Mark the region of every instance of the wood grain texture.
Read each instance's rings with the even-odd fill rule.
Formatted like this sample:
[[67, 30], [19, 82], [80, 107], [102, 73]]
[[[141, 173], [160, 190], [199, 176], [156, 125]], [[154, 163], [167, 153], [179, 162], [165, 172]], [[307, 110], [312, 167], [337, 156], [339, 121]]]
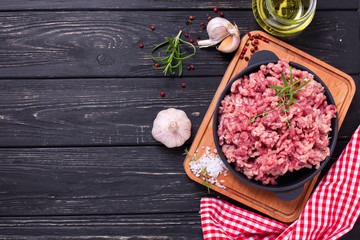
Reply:
[[[4, 147], [25, 146], [58, 146], [145, 145], [159, 144], [151, 137], [152, 123], [159, 111], [166, 108], [173, 107], [184, 110], [192, 122], [192, 137], [188, 142], [192, 141], [196, 133], [221, 80], [221, 77], [190, 77], [179, 79], [153, 78], [99, 79], [47, 79], [37, 80], [31, 79], [1, 80], [0, 95], [0, 146]], [[352, 75], [357, 83], [357, 91], [349, 112], [340, 131], [339, 139], [348, 140], [359, 124], [360, 77]], [[160, 97], [160, 91], [165, 91], [166, 97]], [[186, 88], [181, 87], [182, 82], [186, 83]]]
[[[206, 188], [187, 177], [183, 169], [184, 156], [182, 154], [186, 146], [174, 149], [168, 149], [164, 146], [128, 147], [91, 147], [69, 148], [0, 148], [0, 224], [4, 217], [17, 216], [105, 214], [130, 214], [198, 212], [200, 198], [209, 195]], [[333, 163], [336, 159], [348, 142], [343, 141], [338, 144], [332, 159]], [[232, 203], [246, 208], [243, 204], [232, 201]], [[215, 196], [219, 194], [214, 191], [210, 191]], [[232, 200], [223, 196], [227, 201]]]
[[184, 148], [168, 149], [163, 146], [154, 146], [150, 147], [139, 147], [53, 148], [34, 148], [0, 149], [0, 216], [62, 215], [103, 214], [130, 214], [192, 212], [198, 211], [200, 198], [207, 193], [206, 189], [190, 180], [186, 175], [182, 166]]
[[[94, 0], [77, 0], [69, 1], [55, 0], [51, 1], [43, 0], [18, 0], [14, 1], [6, 0], [0, 1], [0, 10], [37, 10], [60, 9], [79, 9], [84, 10], [103, 9], [120, 10], [157, 9], [168, 10], [169, 8], [178, 10], [201, 9], [209, 9], [211, 10], [216, 7], [223, 11], [231, 9], [244, 9], [251, 10], [251, 0], [226, 1], [222, 0], [211, 0], [207, 1], [191, 0], [174, 1], [160, 0], [155, 1], [147, 0], [122, 0], [121, 2], [114, 0], [104, 0], [100, 1]], [[359, 5], [358, 0], [348, 0], [344, 1], [336, 0], [318, 0], [317, 9], [357, 9]]]
[[152, 214], [92, 216], [59, 216], [27, 217], [13, 217], [0, 219], [0, 230], [1, 234], [0, 239], [12, 239], [16, 240], [41, 239], [47, 240], [58, 239], [160, 239], [202, 239], [202, 233], [199, 212], [195, 213], [180, 213]]
[[[174, 36], [181, 30], [188, 33], [197, 40], [197, 35], [203, 39], [207, 38], [207, 33], [198, 25], [202, 21], [207, 22], [206, 15], [207, 11], [196, 12], [197, 17], [193, 24], [189, 25], [184, 24], [189, 14], [181, 11], [169, 11], [163, 12], [151, 11], [119, 12], [115, 11], [43, 12], [6, 12], [1, 14], [0, 19], [1, 26], [0, 31], [0, 78], [53, 78], [76, 77], [162, 77], [161, 71], [154, 71], [151, 56], [151, 50], [166, 37]], [[312, 55], [349, 74], [357, 74], [360, 68], [360, 61], [357, 54], [360, 50], [360, 42], [352, 40], [359, 37], [359, 30], [354, 19], [358, 18], [358, 14], [354, 11], [319, 11], [308, 28], [295, 39], [285, 39], [292, 45]], [[200, 49], [194, 57], [186, 61], [185, 64], [197, 64], [194, 71], [185, 72], [183, 76], [222, 76], [233, 54], [222, 54], [211, 47], [211, 49]], [[260, 29], [252, 15], [252, 11], [230, 11], [226, 16], [229, 20], [237, 23], [243, 36], [248, 31]], [[150, 25], [157, 26], [155, 31], [150, 31]], [[146, 47], [139, 49], [139, 43], [143, 43]], [[352, 38], [344, 37], [351, 34]]]
[[[92, 145], [135, 145], [158, 144], [151, 136], [152, 124], [158, 112], [169, 107], [173, 107], [184, 110], [192, 122], [192, 133], [196, 132], [220, 81], [220, 77], [206, 77], [202, 78], [171, 79], [161, 78], [119, 79], [85, 79], [27, 80], [1, 80], [0, 97], [0, 130], [2, 134], [0, 141], [0, 146], [69, 146]], [[160, 97], [160, 91], [165, 91], [166, 97]], [[186, 84], [185, 88], [180, 87], [182, 82]]]

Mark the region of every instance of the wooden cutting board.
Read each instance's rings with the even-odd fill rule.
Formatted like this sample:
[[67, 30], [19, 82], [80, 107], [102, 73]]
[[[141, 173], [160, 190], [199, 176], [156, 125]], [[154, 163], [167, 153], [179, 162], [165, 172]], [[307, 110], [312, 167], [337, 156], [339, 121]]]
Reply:
[[[331, 66], [290, 45], [275, 38], [261, 31], [253, 31], [250, 35], [255, 36], [259, 34], [269, 40], [258, 39], [257, 51], [264, 50], [269, 50], [276, 54], [280, 60], [284, 58], [300, 64], [311, 70], [322, 79], [329, 89], [333, 96], [337, 107], [339, 119], [339, 129], [342, 123], [355, 93], [356, 88], [354, 81], [350, 76]], [[284, 201], [279, 199], [274, 193], [258, 189], [250, 186], [240, 181], [229, 171], [225, 177], [223, 174], [218, 177], [219, 182], [227, 188], [224, 189], [212, 185], [211, 189], [249, 206], [259, 211], [283, 222], [292, 222], [298, 218], [304, 207], [310, 195], [319, 176], [318, 175], [306, 184], [302, 193], [297, 199], [290, 201]], [[195, 176], [190, 169], [189, 164], [195, 153], [200, 157], [205, 153], [206, 147], [210, 147], [212, 150], [216, 149], [213, 138], [212, 121], [216, 103], [221, 93], [229, 81], [238, 73], [248, 65], [248, 58], [250, 59], [252, 54], [250, 50], [253, 47], [249, 35], [246, 35], [242, 38], [240, 46], [234, 57], [230, 63], [226, 71], [211, 103], [189, 151], [184, 161], [184, 167], [187, 174], [191, 179], [201, 184], [204, 182], [201, 178]], [[242, 59], [241, 58], [242, 51], [246, 46], [247, 50]]]

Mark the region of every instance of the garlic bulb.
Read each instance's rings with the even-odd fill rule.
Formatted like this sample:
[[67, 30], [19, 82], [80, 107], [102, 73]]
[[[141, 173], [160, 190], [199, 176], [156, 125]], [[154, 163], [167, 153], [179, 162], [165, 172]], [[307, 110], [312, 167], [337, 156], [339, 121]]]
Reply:
[[160, 111], [154, 121], [152, 131], [152, 135], [154, 139], [162, 143], [169, 148], [178, 147], [184, 144], [186, 140], [190, 138], [191, 134], [191, 122], [184, 111], [173, 108], [171, 108], [164, 110]]
[[237, 26], [232, 24], [227, 20], [223, 18], [218, 17], [211, 19], [207, 26], [207, 32], [209, 36], [209, 40], [202, 40], [197, 43], [201, 47], [206, 47], [213, 46], [223, 41], [228, 40], [221, 47], [216, 48], [220, 51], [227, 53], [235, 51], [238, 47], [240, 43], [240, 34], [239, 30]]

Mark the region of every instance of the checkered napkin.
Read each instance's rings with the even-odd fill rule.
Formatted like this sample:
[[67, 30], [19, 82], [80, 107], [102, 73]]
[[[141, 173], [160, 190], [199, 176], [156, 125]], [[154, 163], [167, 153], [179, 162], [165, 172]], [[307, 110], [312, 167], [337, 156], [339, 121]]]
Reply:
[[267, 218], [237, 207], [219, 199], [207, 197], [201, 199], [201, 217], [204, 239], [297, 239], [302, 240], [319, 239], [330, 240], [339, 238], [351, 230], [357, 219], [360, 214], [360, 125], [352, 137], [349, 143], [339, 158], [319, 184], [308, 201], [303, 211], [298, 219], [290, 225], [287, 225]]

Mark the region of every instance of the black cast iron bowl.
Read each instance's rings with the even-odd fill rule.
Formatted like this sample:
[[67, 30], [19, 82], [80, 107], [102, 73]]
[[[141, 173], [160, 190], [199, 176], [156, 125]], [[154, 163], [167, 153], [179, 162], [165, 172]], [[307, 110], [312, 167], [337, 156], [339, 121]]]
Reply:
[[[320, 168], [316, 169], [314, 167], [310, 169], [304, 168], [297, 171], [289, 172], [284, 175], [277, 178], [277, 185], [263, 185], [260, 181], [250, 180], [242, 173], [236, 170], [233, 164], [228, 163], [228, 162], [222, 151], [217, 133], [218, 127], [218, 115], [219, 107], [225, 95], [229, 94], [232, 83], [239, 78], [259, 70], [261, 65], [272, 63], [276, 63], [279, 59], [273, 52], [265, 50], [264, 51], [260, 51], [254, 54], [250, 60], [248, 66], [233, 78], [229, 82], [221, 94], [219, 98], [215, 109], [213, 121], [213, 134], [216, 147], [221, 159], [230, 171], [241, 181], [251, 186], [264, 190], [273, 192], [281, 199], [287, 201], [293, 200], [300, 196], [303, 191], [304, 185], [321, 171], [329, 161], [331, 154], [332, 154], [336, 144], [338, 133], [338, 116], [336, 113], [336, 118], [333, 118], [331, 122], [331, 127], [332, 131], [329, 133], [330, 141], [329, 145], [330, 151], [330, 156], [320, 163]], [[322, 84], [325, 90], [325, 94], [327, 98], [328, 104], [335, 104], [334, 100], [328, 88], [320, 78], [310, 70], [299, 64], [290, 61], [289, 65], [298, 69], [306, 71], [314, 75], [314, 80]]]

